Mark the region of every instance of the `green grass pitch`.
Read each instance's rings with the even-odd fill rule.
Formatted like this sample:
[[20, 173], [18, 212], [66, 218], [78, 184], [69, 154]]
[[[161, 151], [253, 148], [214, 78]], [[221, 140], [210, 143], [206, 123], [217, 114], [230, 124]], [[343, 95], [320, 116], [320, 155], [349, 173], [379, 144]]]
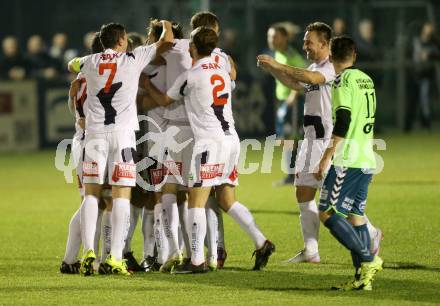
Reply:
[[[76, 185], [65, 183], [62, 173], [54, 168], [55, 150], [33, 153], [0, 155], [0, 305], [32, 304], [37, 305], [47, 304], [156, 305], [389, 305], [419, 305], [440, 303], [440, 142], [437, 134], [417, 134], [408, 136], [398, 135], [386, 135], [387, 150], [379, 153], [385, 160], [384, 171], [373, 179], [369, 194], [367, 212], [372, 222], [383, 230], [385, 235], [380, 252], [386, 264], [384, 271], [377, 275], [373, 292], [335, 292], [328, 290], [332, 285], [341, 283], [352, 277], [351, 257], [322, 226], [320, 233], [320, 252], [322, 263], [317, 265], [304, 264], [290, 265], [282, 263], [302, 247], [298, 211], [292, 187], [273, 189], [270, 184], [281, 177], [279, 149], [276, 153], [271, 174], [240, 175], [239, 200], [251, 209], [259, 226], [278, 247], [265, 270], [260, 272], [251, 271], [253, 244], [230, 218], [225, 214], [226, 244], [229, 256], [224, 270], [204, 275], [186, 275], [137, 274], [130, 278], [107, 276], [82, 277], [60, 274], [58, 269], [64, 253], [68, 224], [71, 216], [80, 204]], [[141, 232], [138, 226], [133, 243], [135, 254], [140, 260], [141, 250]], [[261, 161], [261, 153], [248, 151], [248, 161]]]

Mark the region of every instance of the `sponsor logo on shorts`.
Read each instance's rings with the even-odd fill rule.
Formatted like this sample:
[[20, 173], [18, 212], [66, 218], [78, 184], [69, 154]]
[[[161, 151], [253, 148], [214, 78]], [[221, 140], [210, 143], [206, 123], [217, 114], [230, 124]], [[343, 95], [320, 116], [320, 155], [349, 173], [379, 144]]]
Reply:
[[223, 174], [223, 172], [224, 164], [214, 164], [208, 165], [210, 164], [205, 164], [200, 166], [200, 179], [203, 180], [213, 179], [217, 177], [221, 177]]
[[353, 199], [346, 197], [345, 197], [343, 202], [341, 206], [343, 206], [341, 207], [348, 211], [351, 211], [352, 207], [353, 207], [354, 199]]
[[98, 177], [99, 175], [98, 168], [98, 164], [95, 162], [83, 162], [83, 177]]
[[228, 179], [232, 182], [235, 182], [236, 181], [238, 177], [238, 173], [237, 166], [234, 166], [234, 167], [228, 178], [230, 178]]
[[163, 164], [163, 175], [182, 175], [182, 162], [166, 161], [164, 161]]
[[115, 183], [116, 182], [120, 179], [124, 178], [131, 179], [136, 179], [136, 165], [132, 163], [115, 163], [115, 167], [113, 172], [112, 179]]
[[151, 169], [150, 172], [152, 182], [150, 182], [154, 185], [157, 185], [161, 183], [163, 179], [164, 175], [163, 174], [163, 169]]

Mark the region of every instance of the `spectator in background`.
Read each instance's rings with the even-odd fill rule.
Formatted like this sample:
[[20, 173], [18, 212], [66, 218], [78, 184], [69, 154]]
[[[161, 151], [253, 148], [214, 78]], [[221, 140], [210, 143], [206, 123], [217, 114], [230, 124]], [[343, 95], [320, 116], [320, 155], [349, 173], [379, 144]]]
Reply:
[[436, 80], [436, 71], [434, 61], [440, 59], [440, 40], [435, 31], [433, 24], [427, 21], [422, 27], [419, 35], [413, 38], [413, 59], [415, 72], [414, 76], [415, 78], [414, 82], [418, 88], [418, 93], [415, 99], [408, 99], [408, 106], [406, 116], [405, 130], [408, 132], [412, 130], [417, 107], [413, 102], [418, 101], [420, 108], [421, 122], [423, 127], [429, 129], [431, 128], [431, 117], [430, 94], [430, 89], [436, 86], [432, 86]]
[[2, 49], [3, 53], [0, 59], [0, 78], [7, 80], [22, 80], [26, 78], [29, 71], [29, 65], [18, 49], [18, 43], [17, 39], [13, 36], [8, 36], [3, 39], [2, 44]]
[[[267, 42], [269, 47], [274, 53], [274, 57], [277, 62], [291, 66], [300, 67], [307, 67], [304, 59], [297, 50], [289, 46], [289, 41], [294, 38], [294, 37], [298, 31], [295, 32], [295, 26], [290, 26], [290, 33], [288, 30], [289, 27], [284, 23], [276, 23], [269, 28], [267, 34]], [[289, 133], [288, 128], [289, 123], [292, 130], [292, 124], [291, 119], [293, 117], [288, 115], [288, 110], [296, 103], [298, 96], [298, 92], [289, 88], [281, 83], [280, 81], [276, 80], [275, 94], [276, 98], [276, 134], [279, 139], [283, 140], [290, 137], [292, 132]], [[283, 150], [283, 160], [286, 169], [290, 169], [294, 167], [294, 163], [296, 155], [296, 147], [293, 148], [292, 156], [288, 156], [289, 151]], [[294, 173], [287, 175], [284, 179], [274, 184], [275, 186], [279, 186], [289, 184], [293, 184], [294, 180]]]
[[49, 53], [51, 57], [59, 61], [63, 68], [64, 67], [65, 67], [69, 61], [78, 55], [77, 51], [73, 49], [68, 49], [68, 37], [66, 33], [55, 33], [53, 37], [52, 38], [52, 45], [49, 50]]
[[348, 35], [345, 21], [342, 18], [338, 17], [333, 20], [332, 30], [333, 28], [333, 35], [336, 36]]
[[372, 21], [369, 19], [364, 19], [359, 22], [358, 29], [358, 35], [356, 40], [358, 61], [375, 61], [380, 59], [380, 53], [377, 47], [375, 40], [374, 27]]
[[87, 32], [83, 37], [83, 49], [80, 53], [80, 56], [85, 56], [91, 54], [92, 46], [93, 39], [95, 35], [95, 32], [93, 31], [89, 31], [91, 32]]
[[41, 36], [37, 35], [33, 35], [28, 39], [27, 46], [27, 59], [30, 64], [31, 70], [30, 77], [37, 77], [47, 79], [53, 79], [57, 77], [62, 68], [60, 64], [54, 59], [53, 59], [45, 49]]

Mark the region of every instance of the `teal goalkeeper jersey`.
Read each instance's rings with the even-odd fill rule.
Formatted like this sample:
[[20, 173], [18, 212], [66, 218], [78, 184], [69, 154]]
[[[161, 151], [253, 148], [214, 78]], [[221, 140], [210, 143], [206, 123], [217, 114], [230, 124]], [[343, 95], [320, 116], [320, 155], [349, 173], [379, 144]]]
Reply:
[[373, 80], [361, 70], [350, 67], [337, 76], [332, 85], [332, 98], [333, 120], [334, 122], [337, 109], [348, 109], [351, 113], [351, 122], [342, 147], [337, 148], [333, 161], [333, 165], [354, 168], [367, 168], [372, 169], [376, 168], [376, 162], [373, 150], [373, 134], [375, 120], [376, 102], [376, 97]]

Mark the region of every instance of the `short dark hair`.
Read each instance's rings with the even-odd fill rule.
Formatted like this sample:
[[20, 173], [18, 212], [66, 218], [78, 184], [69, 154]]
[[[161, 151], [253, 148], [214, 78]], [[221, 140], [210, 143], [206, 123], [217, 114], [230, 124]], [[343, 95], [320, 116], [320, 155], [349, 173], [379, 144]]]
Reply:
[[[163, 26], [159, 19], [150, 19], [149, 26], [148, 25], [147, 33], [153, 33], [154, 37], [158, 40], [162, 34], [163, 30]], [[180, 24], [176, 22], [172, 22], [172, 29], [173, 35], [175, 39], [181, 39], [184, 37], [183, 32], [183, 30]]]
[[102, 44], [104, 48], [112, 48], [116, 46], [119, 40], [119, 39], [123, 38], [126, 31], [124, 26], [118, 23], [108, 23], [110, 24], [106, 24], [102, 25], [100, 32], [100, 39]]
[[92, 54], [99, 53], [103, 52], [104, 50], [104, 49], [101, 43], [100, 38], [100, 32], [95, 32], [95, 36], [94, 36], [92, 41], [91, 48]]
[[218, 37], [216, 33], [212, 28], [206, 27], [199, 27], [191, 32], [191, 41], [195, 46], [199, 55], [205, 56], [209, 56], [216, 47], [218, 41]]
[[340, 36], [332, 38], [331, 40], [330, 47], [332, 59], [333, 60], [337, 62], [344, 62], [350, 59], [352, 55], [356, 52], [356, 45], [353, 39], [348, 36], [343, 35], [345, 36]]
[[199, 27], [206, 27], [213, 28], [220, 25], [218, 17], [213, 13], [208, 11], [197, 12], [194, 16], [192, 16], [190, 23], [192, 29], [194, 30]]
[[282, 36], [287, 37], [289, 36], [287, 29], [283, 26], [279, 24], [274, 24], [270, 26], [270, 28], [275, 30], [277, 32], [281, 34]]
[[306, 31], [313, 32], [311, 31], [317, 32], [320, 37], [321, 38], [328, 43], [329, 43], [332, 36], [332, 30], [330, 26], [322, 22], [313, 22], [306, 27]]

